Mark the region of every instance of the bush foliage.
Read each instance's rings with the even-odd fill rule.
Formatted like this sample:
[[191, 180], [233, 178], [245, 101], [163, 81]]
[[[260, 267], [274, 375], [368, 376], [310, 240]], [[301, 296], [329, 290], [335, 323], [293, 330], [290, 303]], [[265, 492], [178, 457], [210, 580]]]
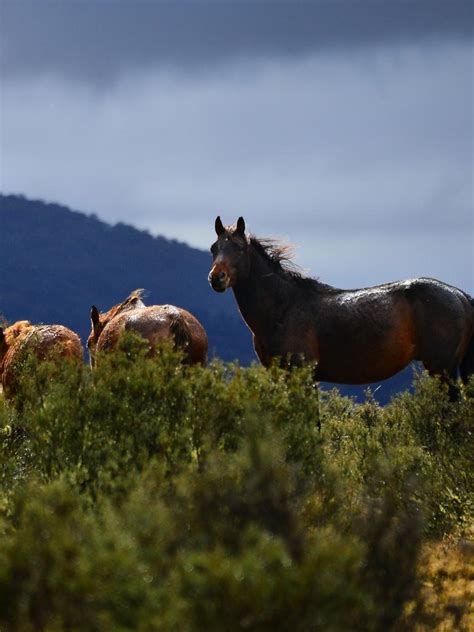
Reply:
[[142, 342], [130, 336], [116, 353], [105, 356], [93, 374], [87, 367], [28, 363], [15, 402], [0, 401], [0, 629], [9, 631], [142, 630], [284, 630], [397, 630], [409, 604], [419, 609], [420, 587], [415, 573], [421, 543], [429, 538], [462, 532], [473, 522], [472, 428], [474, 419], [473, 386], [458, 403], [450, 404], [440, 383], [423, 376], [417, 378], [415, 394], [401, 394], [383, 409], [370, 396], [360, 405], [334, 391], [318, 394], [310, 366], [287, 373], [275, 366], [268, 370], [255, 366], [248, 369], [214, 362], [207, 368], [182, 366], [179, 354], [164, 346], [153, 360], [146, 359]]

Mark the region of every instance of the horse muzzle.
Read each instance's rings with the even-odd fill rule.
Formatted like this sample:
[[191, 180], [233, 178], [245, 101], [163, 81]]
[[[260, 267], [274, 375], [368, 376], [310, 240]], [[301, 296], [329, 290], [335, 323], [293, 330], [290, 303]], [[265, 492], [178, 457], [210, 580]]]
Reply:
[[215, 291], [220, 292], [224, 292], [229, 286], [230, 279], [228, 275], [225, 271], [219, 271], [211, 270], [208, 277], [209, 282], [211, 286]]

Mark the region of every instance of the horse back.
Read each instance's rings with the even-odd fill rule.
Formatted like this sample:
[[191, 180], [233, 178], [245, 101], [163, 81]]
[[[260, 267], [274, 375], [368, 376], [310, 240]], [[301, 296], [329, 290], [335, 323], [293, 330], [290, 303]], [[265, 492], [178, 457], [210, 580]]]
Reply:
[[186, 310], [170, 305], [154, 305], [130, 310], [119, 314], [108, 323], [102, 332], [97, 343], [97, 351], [101, 352], [115, 348], [124, 332], [128, 331], [136, 333], [148, 341], [150, 346], [149, 355], [153, 355], [154, 349], [161, 341], [170, 340], [175, 342], [176, 346], [184, 351], [190, 363], [205, 363], [207, 359], [208, 342], [205, 330], [196, 318]]
[[76, 333], [64, 326], [60, 325], [33, 325], [23, 331], [13, 342], [6, 355], [5, 363], [13, 361], [16, 357], [32, 351], [40, 360], [45, 360], [52, 356], [67, 357], [76, 357], [82, 359], [83, 353], [82, 345], [79, 337]]
[[32, 354], [40, 361], [54, 360], [66, 358], [79, 362], [83, 361], [83, 350], [81, 340], [75, 332], [62, 325], [31, 325], [23, 330], [13, 341], [5, 355], [2, 365], [2, 385], [6, 394], [11, 395], [15, 392], [18, 378], [22, 369], [22, 363], [28, 354]]
[[318, 355], [320, 379], [346, 383], [365, 383], [389, 377], [403, 368], [413, 360], [422, 360], [426, 367], [435, 370], [460, 361], [472, 333], [473, 325], [473, 312], [468, 298], [462, 291], [433, 279], [420, 278], [355, 290], [338, 290], [322, 298], [315, 311], [314, 324], [318, 342]]

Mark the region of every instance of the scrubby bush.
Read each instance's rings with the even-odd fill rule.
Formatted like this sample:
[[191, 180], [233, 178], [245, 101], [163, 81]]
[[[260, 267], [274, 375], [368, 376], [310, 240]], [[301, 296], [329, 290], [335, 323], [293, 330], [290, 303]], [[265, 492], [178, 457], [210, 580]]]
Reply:
[[64, 481], [58, 480], [43, 486], [31, 483], [24, 488], [15, 503], [12, 524], [3, 523], [0, 546], [0, 629], [24, 631], [51, 630], [133, 630], [137, 614], [146, 604], [149, 597], [142, 567], [132, 537], [115, 522], [104, 515], [96, 516], [86, 511], [80, 499]]
[[57, 366], [30, 364], [16, 402], [0, 402], [0, 628], [11, 631], [51, 630], [389, 630], [408, 620], [405, 609], [418, 601], [417, 562], [421, 542], [429, 536], [462, 531], [472, 520], [472, 428], [474, 413], [472, 398], [450, 405], [441, 385], [424, 377], [418, 378], [415, 393], [400, 395], [383, 409], [369, 396], [361, 406], [333, 391], [317, 395], [310, 366], [287, 373], [276, 366], [269, 369], [212, 363], [209, 368], [182, 366], [180, 354], [164, 346], [153, 360], [146, 358], [142, 342], [130, 336], [117, 352], [103, 357], [96, 371], [64, 364], [58, 376]]

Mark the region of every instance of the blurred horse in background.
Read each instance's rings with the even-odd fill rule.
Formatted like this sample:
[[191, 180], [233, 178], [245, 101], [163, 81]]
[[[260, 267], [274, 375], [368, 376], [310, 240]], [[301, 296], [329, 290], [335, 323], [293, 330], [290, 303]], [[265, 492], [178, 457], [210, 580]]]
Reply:
[[4, 393], [7, 398], [14, 396], [18, 386], [22, 366], [29, 354], [33, 354], [39, 361], [47, 361], [67, 358], [79, 362], [83, 362], [83, 349], [79, 336], [71, 330], [61, 325], [32, 325], [28, 320], [19, 321], [4, 329], [0, 327], [0, 378]]
[[142, 299], [144, 290], [135, 290], [121, 303], [113, 307], [106, 312], [100, 313], [95, 305], [91, 307], [91, 316], [92, 329], [87, 342], [93, 367], [99, 354], [115, 348], [124, 332], [135, 332], [148, 341], [150, 346], [149, 355], [153, 355], [154, 349], [160, 341], [170, 340], [174, 342], [175, 347], [184, 353], [184, 363], [207, 365], [208, 341], [206, 331], [199, 321], [189, 312], [181, 308], [170, 305], [161, 305], [145, 306]]

